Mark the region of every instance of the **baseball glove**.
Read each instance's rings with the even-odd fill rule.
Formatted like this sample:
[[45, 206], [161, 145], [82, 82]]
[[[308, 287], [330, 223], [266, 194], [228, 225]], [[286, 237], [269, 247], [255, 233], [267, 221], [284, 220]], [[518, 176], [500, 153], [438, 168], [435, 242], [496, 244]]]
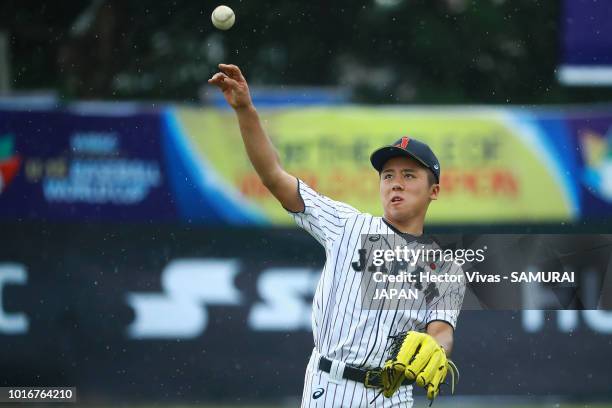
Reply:
[[383, 393], [384, 397], [391, 397], [401, 385], [405, 378], [421, 387], [427, 389], [427, 398], [432, 402], [438, 396], [440, 384], [444, 382], [449, 371], [451, 375], [451, 393], [454, 393], [455, 385], [459, 378], [459, 371], [453, 362], [447, 358], [445, 351], [429, 334], [413, 331], [399, 333], [391, 338], [393, 339], [390, 347], [389, 356], [382, 370]]

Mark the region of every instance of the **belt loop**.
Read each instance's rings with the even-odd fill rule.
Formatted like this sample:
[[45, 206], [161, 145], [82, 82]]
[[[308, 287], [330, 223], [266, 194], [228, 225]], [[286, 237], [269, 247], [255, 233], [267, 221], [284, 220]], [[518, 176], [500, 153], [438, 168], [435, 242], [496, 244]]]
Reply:
[[329, 382], [331, 382], [337, 384], [342, 384], [343, 376], [346, 365], [345, 363], [334, 359], [332, 362], [331, 368], [329, 374]]
[[309, 362], [309, 366], [313, 368], [311, 369], [315, 372], [319, 369], [320, 359], [320, 358], [315, 346], [315, 348], [313, 348]]

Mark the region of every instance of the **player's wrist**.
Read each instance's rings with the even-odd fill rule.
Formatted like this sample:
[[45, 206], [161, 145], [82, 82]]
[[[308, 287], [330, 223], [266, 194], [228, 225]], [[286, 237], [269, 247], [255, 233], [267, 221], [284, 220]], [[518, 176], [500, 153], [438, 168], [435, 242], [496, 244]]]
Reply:
[[440, 345], [440, 347], [443, 351], [447, 359], [450, 359], [451, 353], [451, 347], [448, 345]]
[[449, 354], [449, 349], [447, 348], [448, 346], [439, 341], [437, 338], [432, 335], [430, 335], [430, 336], [438, 347], [439, 349], [443, 351], [446, 356], [450, 355]]
[[248, 103], [242, 104], [235, 107], [234, 108], [235, 111], [238, 115], [243, 114], [249, 114], [256, 113], [256, 109], [254, 105], [250, 100]]

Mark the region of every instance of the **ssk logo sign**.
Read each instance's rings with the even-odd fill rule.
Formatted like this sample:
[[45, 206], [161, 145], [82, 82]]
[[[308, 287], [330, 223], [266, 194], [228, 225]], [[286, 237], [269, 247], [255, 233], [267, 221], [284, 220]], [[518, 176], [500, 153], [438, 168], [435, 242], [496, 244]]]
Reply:
[[[240, 271], [240, 262], [235, 259], [211, 259], [184, 259], [171, 261], [162, 272], [161, 280], [163, 293], [128, 293], [127, 302], [135, 312], [135, 319], [128, 329], [128, 336], [133, 339], [153, 339], [176, 338], [188, 339], [195, 338], [203, 334], [207, 328], [209, 320], [207, 306], [241, 306], [245, 302], [233, 282]], [[260, 301], [253, 304], [249, 312], [247, 323], [252, 330], [264, 331], [310, 330], [311, 303], [307, 300], [314, 294], [319, 274], [317, 270], [306, 268], [269, 268], [258, 274], [257, 289]]]
[[0, 263], [0, 335], [19, 335], [27, 333], [30, 323], [28, 318], [24, 312], [10, 312], [4, 309], [3, 295], [5, 289], [15, 285], [24, 286], [27, 284], [28, 276], [25, 265], [14, 263]]
[[128, 328], [129, 337], [136, 339], [165, 338], [193, 338], [202, 334], [208, 323], [207, 305], [240, 305], [241, 301], [240, 293], [235, 288], [233, 282], [238, 272], [238, 261], [234, 260], [206, 259], [186, 259], [171, 261], [162, 272], [161, 281], [164, 293], [129, 293], [127, 300], [129, 304], [135, 311], [135, 320]]

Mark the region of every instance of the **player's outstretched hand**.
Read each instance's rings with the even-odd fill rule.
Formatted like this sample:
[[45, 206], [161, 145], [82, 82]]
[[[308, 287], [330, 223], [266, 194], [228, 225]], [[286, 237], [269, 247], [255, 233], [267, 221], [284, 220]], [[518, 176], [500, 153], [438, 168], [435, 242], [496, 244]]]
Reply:
[[248, 85], [240, 70], [236, 65], [224, 64], [220, 64], [218, 65], [220, 71], [213, 75], [207, 82], [218, 87], [223, 93], [226, 100], [231, 107], [236, 110], [247, 108], [252, 106], [252, 102], [249, 91]]

